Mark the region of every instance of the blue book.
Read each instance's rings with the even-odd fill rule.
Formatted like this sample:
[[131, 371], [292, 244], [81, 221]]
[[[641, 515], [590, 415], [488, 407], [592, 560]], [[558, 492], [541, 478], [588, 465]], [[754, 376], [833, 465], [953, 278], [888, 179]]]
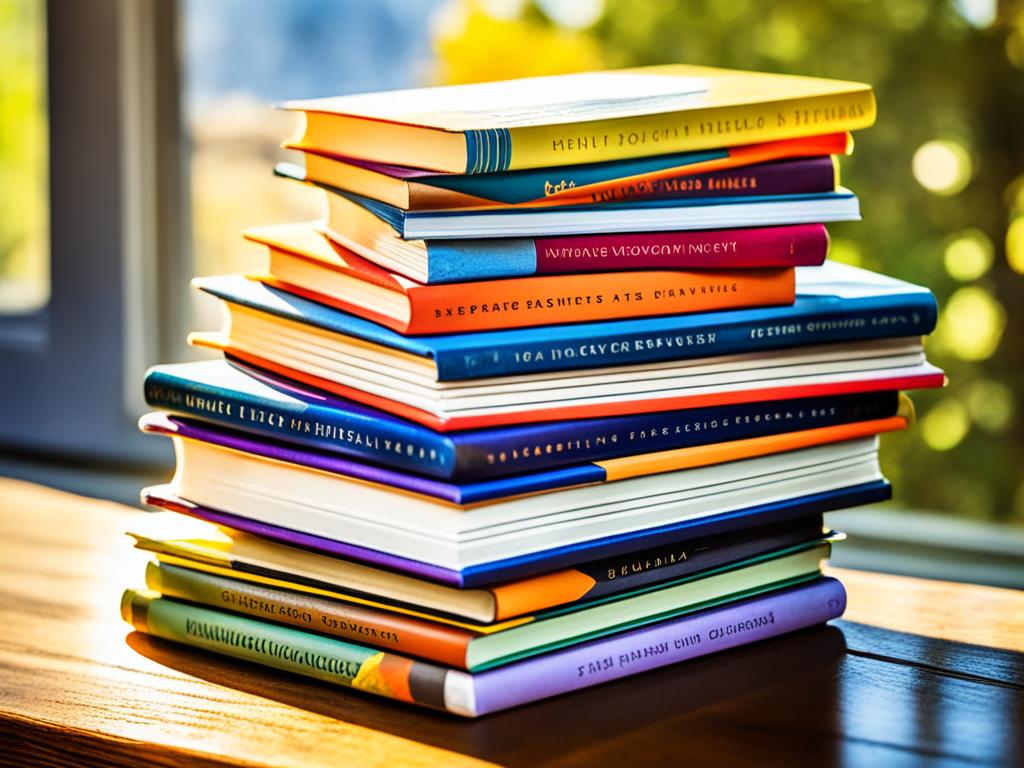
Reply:
[[[341, 198], [357, 204], [391, 226], [401, 237], [409, 240], [438, 239], [514, 238], [632, 232], [652, 232], [726, 229], [860, 220], [859, 200], [849, 189], [841, 188], [827, 192], [793, 194], [728, 196], [708, 198], [671, 198], [546, 207], [409, 211], [378, 201], [315, 182], [308, 182], [325, 189], [328, 194], [327, 225], [331, 230], [346, 232], [346, 213], [332, 210], [333, 200]], [[301, 181], [300, 173], [285, 168], [278, 171]]]
[[934, 328], [938, 311], [934, 297], [927, 288], [846, 265], [827, 261], [823, 267], [797, 268], [797, 296], [793, 305], [635, 319], [547, 326], [543, 329], [528, 328], [431, 336], [405, 336], [372, 322], [239, 276], [197, 279], [194, 285], [230, 304], [255, 309], [260, 313], [370, 343], [381, 353], [422, 360], [423, 374], [444, 382], [692, 359], [803, 346], [924, 335]]
[[200, 362], [155, 366], [145, 378], [145, 398], [151, 406], [255, 434], [431, 477], [446, 479], [485, 479], [581, 464], [592, 461], [890, 417], [897, 413], [900, 401], [896, 392], [863, 393], [673, 411], [606, 418], [582, 419], [443, 433], [379, 410], [298, 385], [267, 373], [220, 359]]

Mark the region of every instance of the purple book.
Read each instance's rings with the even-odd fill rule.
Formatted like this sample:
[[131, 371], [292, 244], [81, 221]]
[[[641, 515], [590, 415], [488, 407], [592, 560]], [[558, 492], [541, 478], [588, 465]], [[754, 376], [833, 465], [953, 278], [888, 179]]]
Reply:
[[389, 697], [470, 717], [488, 714], [816, 625], [840, 616], [845, 608], [846, 592], [837, 580], [823, 577], [805, 586], [794, 587], [540, 656], [476, 674], [455, 670], [304, 631], [179, 602], [147, 592], [127, 591], [122, 602], [122, 614], [136, 629], [177, 642]]

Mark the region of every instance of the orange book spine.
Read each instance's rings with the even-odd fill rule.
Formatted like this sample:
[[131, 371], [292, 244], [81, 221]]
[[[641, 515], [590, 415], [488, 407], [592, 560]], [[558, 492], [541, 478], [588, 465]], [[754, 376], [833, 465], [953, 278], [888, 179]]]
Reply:
[[793, 268], [770, 269], [643, 271], [541, 276], [410, 288], [408, 292], [412, 313], [406, 332], [412, 334], [437, 334], [642, 317], [793, 303], [795, 296], [795, 281]]
[[474, 634], [459, 628], [289, 590], [283, 590], [165, 563], [149, 562], [146, 572], [146, 586], [167, 596], [261, 619], [289, 625], [353, 642], [380, 647], [393, 652], [418, 656], [459, 668], [465, 668], [468, 645]]

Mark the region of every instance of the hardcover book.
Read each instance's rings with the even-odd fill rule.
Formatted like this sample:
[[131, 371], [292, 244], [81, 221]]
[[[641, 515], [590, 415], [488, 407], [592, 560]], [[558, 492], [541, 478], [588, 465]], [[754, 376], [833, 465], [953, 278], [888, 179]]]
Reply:
[[722, 535], [681, 542], [493, 584], [469, 587], [464, 584], [438, 581], [436, 573], [392, 570], [261, 536], [176, 513], [158, 512], [137, 516], [128, 529], [137, 547], [166, 560], [185, 561], [185, 567], [196, 568], [199, 562], [231, 577], [265, 585], [279, 584], [284, 588], [392, 611], [418, 612], [453, 617], [457, 621], [488, 625], [589, 602], [610, 599], [640, 590], [733, 565], [742, 561], [763, 559], [773, 552], [809, 545], [823, 538], [822, 516], [814, 515], [780, 524], [756, 526]]
[[504, 709], [819, 624], [842, 615], [847, 600], [842, 585], [834, 579], [822, 578], [815, 581], [669, 620], [478, 673], [469, 673], [330, 637], [165, 598], [152, 591], [126, 590], [121, 603], [122, 617], [138, 631], [218, 653], [404, 701], [473, 717]]
[[158, 561], [147, 566], [146, 585], [161, 594], [220, 609], [437, 661], [457, 668], [479, 671], [630, 629], [661, 621], [811, 580], [820, 576], [820, 562], [829, 555], [828, 543], [772, 553], [763, 559], [748, 561], [629, 593], [615, 599], [593, 601], [490, 627], [479, 627], [348, 603], [305, 592], [302, 585], [289, 584], [289, 590], [266, 585], [265, 576], [226, 577], [224, 570], [203, 562], [184, 562], [185, 567]]
[[[455, 339], [524, 332], [528, 329], [426, 337], [396, 336], [413, 342], [427, 353], [425, 359], [404, 353], [396, 346], [368, 345], [341, 330], [351, 328], [354, 316], [242, 278], [203, 280], [200, 287], [225, 300], [227, 321], [221, 334], [192, 334], [190, 342], [222, 350], [229, 358], [391, 413], [443, 432], [578, 418], [592, 418], [873, 391], [942, 386], [942, 372], [927, 363], [920, 338], [878, 338], [867, 341], [711, 356], [710, 346], [717, 346], [719, 330], [658, 336], [648, 344], [671, 348], [647, 349], [627, 337], [580, 338], [569, 346], [552, 347], [558, 338], [577, 337], [574, 330], [599, 325], [551, 326], [543, 336], [531, 331], [521, 338], [520, 361], [532, 364], [535, 350], [565, 370], [516, 376], [474, 377], [472, 381], [439, 381], [442, 349]], [[653, 351], [670, 360], [660, 363], [609, 365], [581, 370], [575, 360], [561, 360], [568, 355], [578, 355], [597, 367], [599, 355], [626, 356], [635, 349], [643, 358]], [[722, 321], [737, 323], [740, 314], [770, 311], [756, 309], [673, 317], [674, 324], [688, 316], [706, 324], [713, 315], [732, 315]], [[867, 323], [843, 317], [836, 323], [808, 327], [842, 332]], [[800, 336], [804, 325], [768, 326], [768, 333]], [[897, 310], [900, 324], [917, 325], [923, 318], [906, 310]], [[886, 336], [895, 329], [890, 324], [857, 331]], [[458, 360], [449, 358], [464, 368], [473, 362], [466, 356]], [[705, 347], [705, 356], [697, 358], [691, 347]], [[744, 345], [758, 348], [760, 339], [745, 339]], [[493, 362], [498, 348], [483, 353]], [[656, 318], [619, 322], [646, 323]]]
[[327, 203], [326, 223], [331, 231], [341, 233], [350, 214], [350, 202], [361, 206], [387, 224], [403, 239], [466, 239], [608, 234], [626, 232], [654, 232], [726, 229], [860, 220], [859, 201], [851, 191], [841, 187], [833, 191], [801, 194], [757, 195], [692, 198], [650, 199], [562, 206], [404, 211], [381, 202], [332, 188], [325, 188]]
[[551, 326], [541, 335], [527, 329], [451, 334], [425, 338], [405, 336], [370, 321], [302, 299], [242, 278], [208, 278], [195, 281], [196, 287], [228, 302], [233, 321], [264, 320], [258, 332], [273, 334], [275, 320], [298, 332], [308, 326], [320, 339], [347, 343], [336, 356], [388, 362], [396, 368], [391, 376], [402, 376], [401, 367], [433, 381], [453, 381], [684, 360], [818, 344], [925, 335], [934, 328], [937, 312], [935, 299], [927, 288], [828, 260], [822, 267], [796, 268], [796, 302], [790, 306], [664, 317]]
[[437, 334], [672, 314], [792, 303], [795, 295], [793, 268], [729, 270], [619, 271], [566, 276], [550, 275], [427, 286], [388, 271], [338, 245], [303, 223], [248, 230], [246, 237], [269, 248], [268, 276], [261, 279], [270, 285], [372, 320], [404, 334]]
[[473, 565], [449, 566], [333, 538], [299, 528], [293, 520], [281, 524], [213, 508], [182, 499], [170, 485], [146, 487], [141, 494], [142, 502], [157, 508], [185, 515], [291, 546], [298, 546], [340, 558], [366, 563], [461, 588], [472, 588], [549, 573], [604, 558], [617, 558], [721, 535], [736, 534], [750, 529], [774, 524], [791, 525], [826, 512], [888, 500], [891, 496], [890, 485], [884, 479], [829, 491], [750, 506], [725, 513], [685, 520], [624, 535], [605, 537], [574, 546], [549, 548], [523, 555], [494, 559]]
[[665, 196], [696, 196], [709, 192], [723, 192], [730, 187], [753, 193], [767, 182], [769, 194], [829, 191], [838, 185], [836, 167], [830, 156], [850, 153], [853, 141], [847, 133], [838, 133], [748, 145], [645, 157], [637, 159], [476, 175], [438, 174], [406, 167], [306, 151], [304, 170], [277, 169], [283, 175], [344, 190], [406, 210], [419, 210], [516, 205], [559, 205], [569, 203], [591, 203]]
[[823, 224], [708, 230], [652, 232], [623, 232], [581, 236], [414, 240], [404, 240], [390, 224], [344, 196], [337, 196], [330, 202], [333, 213], [331, 226], [319, 225], [333, 241], [383, 267], [425, 284], [448, 283], [501, 278], [623, 270], [703, 268], [739, 268], [817, 266], [824, 262], [829, 240]]
[[150, 433], [188, 440], [196, 440], [240, 452], [254, 460], [258, 457], [279, 458], [304, 466], [342, 474], [350, 478], [434, 498], [459, 507], [469, 507], [530, 494], [554, 493], [565, 489], [714, 465], [753, 457], [773, 455], [815, 446], [869, 437], [906, 428], [907, 414], [791, 432], [720, 442], [571, 465], [499, 478], [447, 482], [343, 458], [334, 454], [274, 441], [262, 440], [243, 433], [195, 420], [159, 413], [149, 413], [140, 418], [140, 429]]
[[912, 404], [892, 391], [755, 403], [593, 419], [579, 419], [443, 433], [382, 411], [298, 385], [275, 376], [222, 359], [156, 366], [146, 373], [144, 392], [150, 406], [258, 435], [441, 479], [480, 480], [593, 461], [830, 426], [912, 414]]
[[[392, 485], [380, 485], [337, 471], [344, 460], [329, 455], [298, 456], [285, 446], [276, 447], [274, 458], [199, 439], [172, 436], [179, 461], [169, 492], [192, 503], [249, 519], [426, 562], [451, 570], [573, 546], [578, 563], [619, 552], [591, 552], [597, 541], [624, 538], [638, 539], [632, 550], [658, 545], [660, 541], [645, 541], [651, 529], [667, 531], [685, 521], [882, 482], [877, 460], [877, 437], [863, 438], [724, 463], [489, 501], [468, 507], [425, 493], [396, 493]], [[426, 487], [436, 481], [421, 479]]]
[[367, 160], [454, 173], [490, 173], [526, 168], [561, 166], [722, 147], [853, 130], [870, 126], [875, 120], [875, 101], [871, 86], [844, 81], [788, 75], [745, 72], [684, 65], [661, 66], [365, 94], [288, 102], [282, 106], [305, 113], [305, 125], [291, 145], [304, 149], [351, 156]]

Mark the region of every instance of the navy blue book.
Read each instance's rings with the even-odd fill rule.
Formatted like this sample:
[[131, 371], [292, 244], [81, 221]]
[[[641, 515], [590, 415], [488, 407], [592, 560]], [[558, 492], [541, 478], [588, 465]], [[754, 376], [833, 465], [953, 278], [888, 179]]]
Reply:
[[443, 433], [376, 409], [295, 384], [263, 371], [221, 360], [155, 366], [145, 375], [145, 400], [154, 407], [258, 435], [432, 477], [452, 480], [494, 478], [613, 458], [885, 418], [897, 415], [900, 401], [896, 392], [885, 391], [671, 411], [647, 414], [541, 423]]

